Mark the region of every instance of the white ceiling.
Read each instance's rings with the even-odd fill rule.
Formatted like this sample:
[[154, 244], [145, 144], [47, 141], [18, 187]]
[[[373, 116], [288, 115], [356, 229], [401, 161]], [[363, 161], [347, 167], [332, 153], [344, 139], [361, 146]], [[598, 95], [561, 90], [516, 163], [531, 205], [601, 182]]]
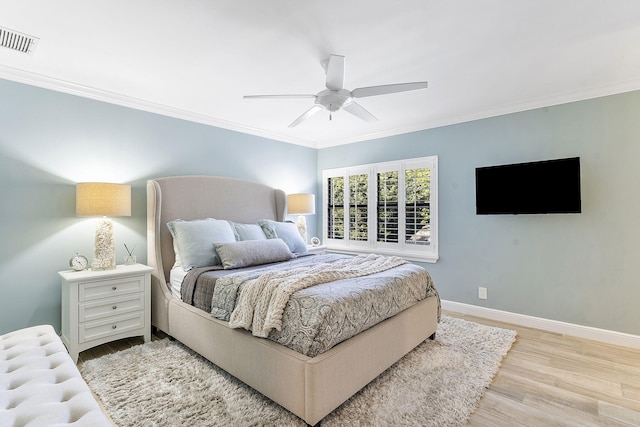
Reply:
[[[518, 111], [640, 89], [640, 0], [402, 0], [398, 1], [332, 0], [108, 0], [0, 0], [0, 26], [40, 38], [32, 55], [0, 48], [0, 77], [282, 141], [318, 148], [365, 140]], [[287, 126], [312, 105], [313, 99], [243, 100], [243, 95], [291, 93], [314, 94], [324, 89], [324, 72], [319, 62], [333, 53], [346, 56], [346, 88], [428, 80], [429, 89], [367, 98], [357, 101], [380, 120], [370, 124], [340, 110], [330, 122], [327, 111], [319, 113], [294, 129]]]

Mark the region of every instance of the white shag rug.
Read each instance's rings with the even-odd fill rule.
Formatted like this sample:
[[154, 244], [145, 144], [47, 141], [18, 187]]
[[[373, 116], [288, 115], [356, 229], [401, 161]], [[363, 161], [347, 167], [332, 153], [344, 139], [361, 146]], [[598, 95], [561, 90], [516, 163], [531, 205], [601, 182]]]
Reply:
[[[118, 426], [306, 426], [302, 420], [177, 342], [165, 339], [151, 342], [85, 362], [80, 372]], [[464, 426], [477, 405], [515, 339], [516, 331], [491, 327], [444, 315], [438, 327], [436, 339], [425, 341], [321, 421], [322, 426]]]

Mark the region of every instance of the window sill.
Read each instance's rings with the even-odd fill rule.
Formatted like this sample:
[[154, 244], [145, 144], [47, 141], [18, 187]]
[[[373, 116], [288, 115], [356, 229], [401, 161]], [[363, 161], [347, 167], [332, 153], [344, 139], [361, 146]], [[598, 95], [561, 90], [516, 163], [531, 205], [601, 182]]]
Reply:
[[367, 248], [348, 248], [337, 246], [327, 246], [326, 251], [332, 253], [338, 253], [352, 255], [376, 253], [375, 254], [390, 256], [398, 256], [408, 261], [412, 261], [434, 263], [438, 261], [439, 257], [437, 254], [429, 253], [421, 253], [412, 251], [410, 252], [395, 251], [389, 250], [374, 250]]

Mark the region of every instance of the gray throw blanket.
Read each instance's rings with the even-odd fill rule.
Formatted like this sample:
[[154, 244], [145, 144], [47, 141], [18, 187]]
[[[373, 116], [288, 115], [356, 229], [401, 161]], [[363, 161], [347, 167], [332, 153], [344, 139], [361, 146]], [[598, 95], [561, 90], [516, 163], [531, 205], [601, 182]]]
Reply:
[[230, 327], [251, 330], [253, 335], [266, 338], [273, 329], [280, 331], [282, 327], [282, 315], [291, 295], [296, 291], [319, 284], [344, 279], [359, 277], [377, 273], [399, 266], [408, 262], [398, 257], [388, 257], [372, 254], [357, 256], [340, 260], [332, 263], [321, 263], [308, 268], [301, 268], [283, 271], [269, 271], [253, 279], [248, 278], [242, 283], [242, 289], [230, 318]]

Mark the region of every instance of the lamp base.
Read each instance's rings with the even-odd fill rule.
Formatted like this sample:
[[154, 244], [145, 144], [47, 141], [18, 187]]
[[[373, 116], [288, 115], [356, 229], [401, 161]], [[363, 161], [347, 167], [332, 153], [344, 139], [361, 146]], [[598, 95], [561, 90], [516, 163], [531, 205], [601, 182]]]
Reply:
[[96, 227], [94, 254], [91, 265], [91, 270], [108, 270], [116, 268], [116, 264], [115, 249], [113, 237], [113, 224], [109, 219], [105, 218], [99, 221]]
[[298, 216], [296, 225], [301, 236], [305, 243], [306, 245], [307, 243], [307, 229], [306, 220], [305, 216], [301, 215], [299, 216]]

